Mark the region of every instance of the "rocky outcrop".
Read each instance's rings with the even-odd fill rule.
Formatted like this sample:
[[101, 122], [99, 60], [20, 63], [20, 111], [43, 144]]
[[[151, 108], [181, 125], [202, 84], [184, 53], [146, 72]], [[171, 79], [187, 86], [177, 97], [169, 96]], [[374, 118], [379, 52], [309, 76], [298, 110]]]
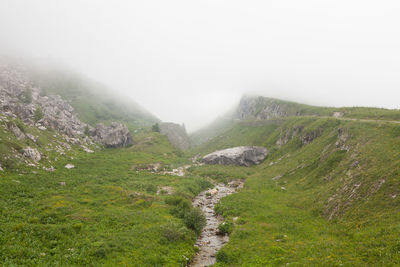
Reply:
[[[12, 118], [20, 118], [26, 125], [36, 126], [39, 130], [53, 129], [63, 134], [64, 139], [73, 144], [92, 144], [88, 137], [84, 135], [85, 129], [89, 130], [96, 141], [108, 147], [121, 147], [129, 145], [133, 143], [132, 137], [125, 125], [117, 123], [113, 123], [107, 127], [102, 124], [97, 125], [96, 129], [82, 122], [78, 119], [73, 107], [58, 95], [45, 95], [41, 88], [37, 87], [31, 78], [30, 73], [23, 65], [5, 63], [0, 61], [0, 112]], [[27, 136], [17, 125], [13, 124], [8, 127], [20, 141], [27, 137], [36, 143], [36, 138], [32, 136]], [[89, 152], [89, 149], [84, 150]]]
[[30, 147], [26, 147], [28, 148], [23, 149], [23, 155], [27, 158], [33, 161], [37, 162], [41, 160], [41, 155], [38, 150]]
[[286, 144], [291, 140], [296, 137], [303, 131], [304, 127], [305, 126], [300, 125], [296, 125], [291, 128], [286, 130], [281, 130], [280, 136], [276, 143], [279, 146], [285, 145]]
[[[82, 134], [87, 124], [82, 123], [77, 117], [72, 106], [58, 95], [44, 95], [40, 88], [36, 86], [30, 78], [29, 72], [23, 66], [16, 64], [7, 64], [0, 61], [0, 112], [7, 116], [20, 118], [25, 124], [34, 125], [41, 129], [51, 128], [69, 136], [74, 137]], [[19, 130], [13, 127], [13, 131], [17, 138], [25, 137], [17, 131]]]
[[159, 126], [161, 134], [165, 135], [171, 143], [171, 144], [180, 149], [183, 150], [190, 148], [190, 140], [184, 127], [178, 124], [172, 123], [160, 123]]
[[209, 154], [203, 157], [203, 162], [207, 164], [235, 165], [245, 166], [249, 166], [261, 163], [266, 157], [268, 153], [267, 149], [263, 147], [251, 146], [241, 146], [217, 151]]
[[300, 142], [301, 140], [302, 145], [306, 145], [311, 143], [312, 142], [317, 138], [322, 135], [323, 131], [323, 129], [319, 128], [317, 129], [303, 133], [300, 137]]
[[284, 104], [280, 103], [278, 100], [262, 97], [243, 96], [235, 113], [234, 118], [241, 120], [264, 120], [268, 119], [275, 118], [285, 117], [289, 115], [285, 108]]
[[113, 122], [110, 126], [106, 126], [103, 124], [97, 124], [95, 129], [93, 130], [92, 135], [96, 141], [102, 144], [106, 147], [112, 147], [114, 148], [119, 147], [123, 147], [128, 146], [133, 144], [133, 139], [130, 133], [128, 128], [124, 124]]

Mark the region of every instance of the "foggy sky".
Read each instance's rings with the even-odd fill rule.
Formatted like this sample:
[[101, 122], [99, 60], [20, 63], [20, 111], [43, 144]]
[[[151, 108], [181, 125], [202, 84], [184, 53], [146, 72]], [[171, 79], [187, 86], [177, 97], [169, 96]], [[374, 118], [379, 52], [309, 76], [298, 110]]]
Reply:
[[41, 59], [59, 60], [90, 77], [124, 93], [164, 121], [172, 121], [185, 124], [189, 131], [197, 129], [222, 114], [239, 99], [243, 93], [248, 92], [311, 104], [335, 106], [371, 106], [393, 108], [400, 108], [400, 1], [389, 1], [348, 0], [342, 1], [279, 0], [245, 1], [226, 0], [178, 1], [153, 0], [133, 1], [77, 0], [0, 0], [0, 50], [26, 54]]

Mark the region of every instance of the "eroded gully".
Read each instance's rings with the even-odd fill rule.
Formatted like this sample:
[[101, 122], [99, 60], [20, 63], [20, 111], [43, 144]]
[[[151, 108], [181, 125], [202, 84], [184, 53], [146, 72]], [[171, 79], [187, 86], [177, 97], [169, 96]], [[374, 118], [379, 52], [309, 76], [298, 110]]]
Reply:
[[219, 202], [221, 198], [234, 193], [240, 188], [242, 188], [244, 183], [241, 179], [229, 182], [228, 184], [219, 183], [214, 188], [201, 192], [193, 201], [193, 206], [199, 207], [205, 215], [206, 219], [206, 225], [196, 243], [199, 248], [199, 251], [188, 266], [193, 267], [200, 267], [212, 265], [216, 262], [216, 254], [221, 248], [225, 244], [229, 241], [229, 235], [222, 235], [218, 234], [218, 226], [223, 220], [222, 216], [217, 215], [214, 210], [215, 205]]

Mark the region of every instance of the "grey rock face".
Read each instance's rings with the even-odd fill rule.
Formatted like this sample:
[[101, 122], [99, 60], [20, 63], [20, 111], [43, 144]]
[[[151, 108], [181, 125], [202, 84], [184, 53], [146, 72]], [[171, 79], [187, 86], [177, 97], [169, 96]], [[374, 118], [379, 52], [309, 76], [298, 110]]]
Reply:
[[266, 99], [262, 97], [258, 97], [244, 96], [240, 101], [239, 106], [234, 117], [235, 118], [241, 120], [263, 120], [267, 119], [285, 117], [288, 115], [284, 108], [280, 104], [275, 101], [271, 99]]
[[203, 162], [207, 164], [233, 165], [249, 166], [261, 163], [266, 157], [268, 153], [267, 149], [263, 147], [251, 146], [241, 146], [217, 151], [209, 154], [203, 157]]
[[160, 130], [161, 134], [165, 135], [172, 144], [176, 147], [182, 150], [186, 150], [186, 149], [190, 148], [190, 140], [188, 136], [184, 127], [178, 124], [172, 123], [162, 123], [158, 126], [160, 126]]
[[133, 139], [126, 125], [119, 123], [113, 122], [110, 126], [106, 126], [103, 124], [97, 124], [95, 129], [92, 134], [94, 136], [95, 140], [101, 143], [107, 147], [121, 147], [128, 146], [133, 144]]
[[38, 150], [30, 147], [26, 147], [28, 148], [23, 149], [23, 154], [25, 157], [30, 159], [36, 162], [40, 161], [41, 159], [41, 155]]
[[[86, 125], [77, 118], [73, 108], [69, 103], [57, 95], [42, 95], [41, 90], [33, 83], [27, 70], [23, 66], [7, 64], [0, 61], [0, 112], [8, 116], [14, 117], [18, 117], [25, 123], [31, 125], [35, 125], [44, 129], [51, 128], [72, 137], [82, 134]], [[43, 116], [35, 118], [35, 111], [40, 108]]]

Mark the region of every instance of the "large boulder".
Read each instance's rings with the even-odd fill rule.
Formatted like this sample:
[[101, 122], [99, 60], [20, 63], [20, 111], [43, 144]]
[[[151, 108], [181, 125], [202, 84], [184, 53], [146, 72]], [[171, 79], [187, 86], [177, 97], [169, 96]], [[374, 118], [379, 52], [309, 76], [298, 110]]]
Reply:
[[249, 166], [261, 163], [266, 157], [268, 153], [267, 149], [263, 147], [251, 146], [241, 146], [217, 151], [209, 154], [203, 157], [203, 162], [207, 164], [233, 165]]
[[106, 126], [103, 124], [97, 124], [92, 134], [95, 140], [107, 147], [112, 147], [114, 148], [119, 147], [123, 147], [128, 146], [133, 144], [133, 139], [126, 125], [120, 123], [112, 122], [110, 126]]

